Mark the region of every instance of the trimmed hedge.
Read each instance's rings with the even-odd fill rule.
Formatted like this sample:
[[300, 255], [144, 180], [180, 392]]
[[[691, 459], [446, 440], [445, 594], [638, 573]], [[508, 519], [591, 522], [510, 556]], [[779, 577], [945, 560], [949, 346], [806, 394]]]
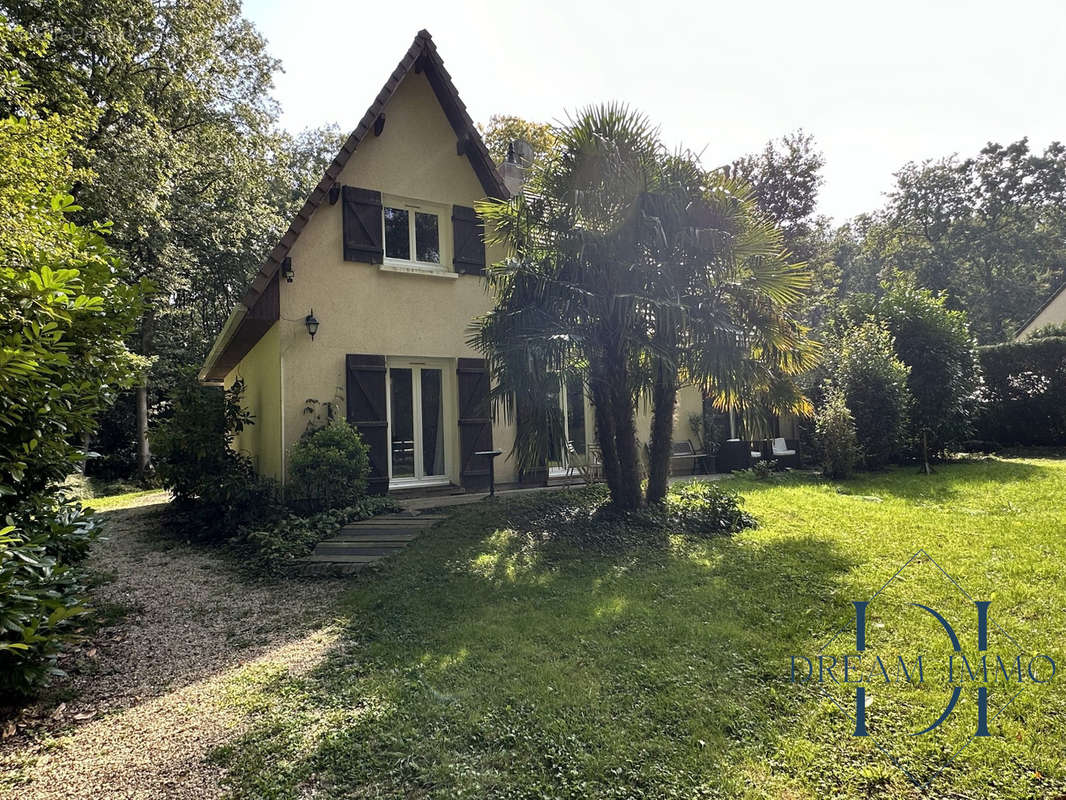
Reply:
[[978, 438], [1003, 445], [1046, 446], [1066, 446], [1066, 335], [1040, 338], [981, 347], [978, 351], [984, 379], [975, 427]]

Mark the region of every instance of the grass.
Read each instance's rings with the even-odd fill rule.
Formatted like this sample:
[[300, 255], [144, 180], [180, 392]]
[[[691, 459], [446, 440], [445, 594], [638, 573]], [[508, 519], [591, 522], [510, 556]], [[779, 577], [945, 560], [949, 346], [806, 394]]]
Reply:
[[[761, 525], [732, 537], [702, 540], [674, 536], [661, 546], [595, 555], [537, 535], [536, 512], [567, 500], [546, 492], [515, 507], [504, 502], [466, 507], [379, 570], [359, 576], [345, 602], [340, 638], [316, 669], [299, 675], [267, 666], [242, 672], [227, 688], [227, 703], [251, 721], [245, 734], [213, 755], [227, 769], [232, 797], [707, 798], [1052, 798], [1066, 793], [1066, 704], [1059, 680], [1029, 686], [1007, 707], [1013, 688], [997, 682], [990, 687], [990, 738], [976, 740], [938, 773], [976, 726], [976, 689], [968, 685], [954, 714], [937, 731], [909, 736], [938, 717], [950, 692], [932, 668], [924, 685], [870, 683], [868, 721], [873, 738], [855, 738], [843, 709], [853, 708], [852, 692], [832, 685], [824, 695], [788, 680], [791, 655], [812, 655], [854, 616], [852, 601], [869, 598], [922, 548], [977, 599], [992, 599], [991, 616], [1028, 651], [1050, 654], [1061, 667], [1066, 599], [1066, 461], [1051, 459], [976, 460], [942, 467], [930, 478], [900, 469], [836, 485], [799, 475], [770, 482], [732, 481]], [[927, 604], [951, 620], [969, 657], [976, 653], [974, 609], [928, 558], [918, 558], [869, 607], [870, 652], [947, 658], [945, 631], [910, 603]], [[989, 650], [1012, 657], [1010, 640], [994, 627]], [[853, 626], [828, 652], [846, 653], [854, 644]], [[904, 770], [921, 783], [933, 779], [928, 792], [919, 791]]]
[[167, 490], [159, 489], [133, 491], [115, 495], [89, 498], [82, 501], [84, 505], [100, 512], [104, 512], [155, 504], [169, 502], [171, 496]]

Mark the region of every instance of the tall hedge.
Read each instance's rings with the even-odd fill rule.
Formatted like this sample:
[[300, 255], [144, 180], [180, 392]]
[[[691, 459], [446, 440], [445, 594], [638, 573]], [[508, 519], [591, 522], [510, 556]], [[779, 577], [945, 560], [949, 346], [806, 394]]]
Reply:
[[984, 378], [976, 424], [977, 435], [982, 439], [1005, 445], [1066, 445], [1066, 335], [1040, 338], [981, 347], [978, 351]]

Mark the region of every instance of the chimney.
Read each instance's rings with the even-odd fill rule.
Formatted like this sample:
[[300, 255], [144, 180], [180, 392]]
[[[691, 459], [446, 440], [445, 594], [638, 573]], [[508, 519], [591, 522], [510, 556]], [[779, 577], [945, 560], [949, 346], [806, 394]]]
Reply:
[[511, 142], [508, 148], [507, 156], [498, 169], [500, 175], [511, 196], [521, 193], [525, 180], [525, 174], [527, 169], [532, 162], [534, 153], [531, 145], [525, 141], [517, 140]]

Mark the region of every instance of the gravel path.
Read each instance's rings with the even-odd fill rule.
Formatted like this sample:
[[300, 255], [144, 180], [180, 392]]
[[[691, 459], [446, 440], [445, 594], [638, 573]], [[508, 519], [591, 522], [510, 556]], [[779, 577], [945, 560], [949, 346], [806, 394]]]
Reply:
[[240, 712], [225, 704], [226, 687], [242, 669], [273, 663], [295, 674], [315, 667], [332, 645], [335, 603], [344, 582], [335, 580], [280, 581], [268, 585], [243, 582], [209, 551], [157, 536], [159, 506], [111, 512], [106, 540], [94, 546], [89, 567], [111, 578], [94, 592], [93, 604], [100, 608], [123, 608], [127, 614], [114, 625], [102, 629], [64, 664], [72, 676], [55, 689], [67, 701], [24, 708], [18, 720], [0, 720], [0, 797], [24, 800], [63, 798], [211, 798], [220, 796], [221, 769], [205, 761], [212, 749], [237, 737], [245, 726]]

